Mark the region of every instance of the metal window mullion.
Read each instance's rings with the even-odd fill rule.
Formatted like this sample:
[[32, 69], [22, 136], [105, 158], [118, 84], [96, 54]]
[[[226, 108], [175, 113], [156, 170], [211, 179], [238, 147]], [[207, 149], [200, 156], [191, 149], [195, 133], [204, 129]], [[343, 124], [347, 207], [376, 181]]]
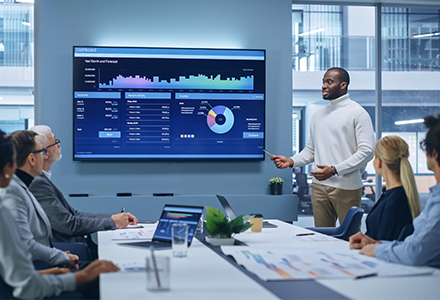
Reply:
[[[382, 133], [382, 33], [381, 35], [382, 27], [382, 6], [379, 2], [375, 7], [375, 31], [376, 47], [375, 51], [376, 55], [375, 84], [376, 97], [375, 106], [375, 120], [376, 136], [376, 140], [380, 140]], [[380, 198], [381, 194], [382, 186], [382, 177], [376, 173], [376, 194], [376, 201]]]

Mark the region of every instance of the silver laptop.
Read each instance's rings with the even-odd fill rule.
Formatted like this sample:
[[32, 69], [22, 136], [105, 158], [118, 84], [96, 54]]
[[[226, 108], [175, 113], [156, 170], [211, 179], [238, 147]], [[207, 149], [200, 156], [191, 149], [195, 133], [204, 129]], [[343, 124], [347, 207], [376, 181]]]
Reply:
[[[229, 203], [225, 197], [220, 195], [216, 195], [226, 213], [227, 217], [231, 220], [235, 219], [236, 217], [236, 215], [233, 210]], [[263, 228], [274, 228], [278, 227], [277, 225], [269, 223], [270, 222], [264, 221], [263, 224]]]

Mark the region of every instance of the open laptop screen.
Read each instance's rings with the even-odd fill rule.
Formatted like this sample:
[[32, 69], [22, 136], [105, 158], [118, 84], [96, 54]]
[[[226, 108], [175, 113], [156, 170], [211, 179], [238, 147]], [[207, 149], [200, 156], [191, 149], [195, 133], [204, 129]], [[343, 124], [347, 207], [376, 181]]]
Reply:
[[173, 224], [178, 223], [184, 223], [188, 224], [188, 244], [190, 244], [192, 240], [197, 227], [199, 221], [205, 207], [193, 206], [169, 205], [165, 205], [158, 223], [155, 233], [153, 237], [153, 241], [167, 241], [171, 242], [172, 238], [172, 233], [171, 229]]

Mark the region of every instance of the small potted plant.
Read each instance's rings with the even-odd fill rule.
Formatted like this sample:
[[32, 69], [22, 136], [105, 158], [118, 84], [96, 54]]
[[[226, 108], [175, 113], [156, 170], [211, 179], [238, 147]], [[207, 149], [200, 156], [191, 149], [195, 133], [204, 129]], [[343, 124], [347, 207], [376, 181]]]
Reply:
[[223, 212], [218, 209], [210, 207], [206, 207], [207, 212], [206, 219], [206, 228], [210, 235], [211, 236], [206, 236], [205, 240], [209, 243], [214, 246], [225, 245], [233, 245], [235, 241], [233, 237], [235, 234], [243, 232], [250, 228], [253, 225], [248, 223], [249, 220], [253, 218], [253, 216], [245, 216], [241, 215], [230, 221], [224, 216]]
[[282, 188], [284, 180], [283, 178], [279, 177], [274, 177], [268, 180], [269, 184], [270, 182], [271, 194], [274, 195], [281, 195], [282, 193]]

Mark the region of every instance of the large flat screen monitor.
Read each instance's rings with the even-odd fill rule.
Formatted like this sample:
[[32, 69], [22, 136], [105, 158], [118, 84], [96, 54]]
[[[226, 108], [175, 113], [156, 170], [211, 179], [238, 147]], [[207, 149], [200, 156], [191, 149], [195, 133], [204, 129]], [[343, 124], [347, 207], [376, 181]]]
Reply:
[[116, 47], [83, 47], [75, 46], [73, 50], [73, 89], [74, 111], [73, 160], [170, 159], [264, 159], [265, 109], [265, 50], [224, 49], [150, 48]]

